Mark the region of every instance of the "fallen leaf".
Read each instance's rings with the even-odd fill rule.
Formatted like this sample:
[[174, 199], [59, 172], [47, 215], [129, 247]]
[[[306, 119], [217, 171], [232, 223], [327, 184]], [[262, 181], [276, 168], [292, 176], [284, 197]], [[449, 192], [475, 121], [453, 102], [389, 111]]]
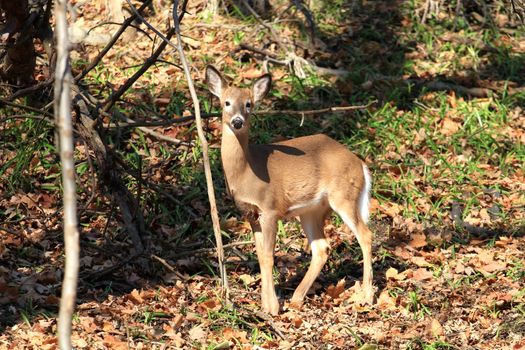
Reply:
[[199, 326], [193, 327], [189, 332], [189, 336], [191, 340], [201, 342], [206, 339], [207, 333], [207, 331], [203, 329], [203, 328], [200, 324]]
[[339, 280], [337, 284], [338, 285], [330, 285], [327, 289], [327, 294], [334, 299], [336, 299], [345, 289], [345, 280], [344, 278], [340, 280]]
[[413, 270], [412, 278], [418, 281], [420, 281], [429, 280], [433, 278], [433, 276], [432, 272], [424, 268], [420, 268], [414, 271]]
[[447, 117], [442, 120], [440, 132], [441, 131], [442, 135], [449, 136], [457, 132], [460, 128], [461, 124], [452, 120], [453, 119], [451, 119]]
[[478, 269], [483, 273], [484, 272], [485, 272], [490, 274], [495, 272], [500, 271], [505, 269], [507, 265], [505, 262], [495, 261], [492, 262], [483, 266]]
[[440, 336], [444, 335], [444, 331], [442, 326], [438, 320], [434, 318], [433, 318], [428, 326], [427, 331], [429, 334], [430, 335], [437, 338]]
[[135, 304], [140, 304], [144, 303], [144, 301], [139, 292], [137, 289], [133, 289], [129, 295], [129, 300], [130, 300]]
[[396, 307], [396, 302], [395, 298], [391, 297], [388, 291], [387, 290], [383, 290], [380, 294], [377, 300], [377, 306], [381, 308], [392, 309]]
[[390, 279], [397, 279], [398, 274], [398, 270], [392, 267], [391, 267], [386, 271], [385, 275], [387, 280]]
[[431, 264], [427, 262], [425, 258], [423, 257], [413, 256], [410, 260], [412, 263], [420, 267], [427, 267], [431, 266]]
[[253, 284], [256, 280], [252, 275], [246, 274], [242, 274], [237, 277], [243, 282], [245, 286], [249, 286]]
[[407, 244], [411, 247], [414, 248], [418, 248], [423, 247], [427, 245], [426, 239], [426, 235], [424, 234], [415, 234], [411, 235], [411, 241]]

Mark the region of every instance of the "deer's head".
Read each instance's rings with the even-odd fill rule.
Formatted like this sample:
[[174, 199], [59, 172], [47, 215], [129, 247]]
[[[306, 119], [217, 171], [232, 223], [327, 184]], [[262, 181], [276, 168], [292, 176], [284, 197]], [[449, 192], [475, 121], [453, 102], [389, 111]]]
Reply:
[[241, 88], [230, 86], [217, 69], [211, 65], [206, 67], [206, 79], [210, 92], [214, 95], [219, 98], [223, 112], [222, 113], [223, 125], [228, 127], [235, 133], [240, 133], [245, 132], [248, 128], [250, 115], [255, 106], [264, 98], [270, 89], [271, 85], [271, 74], [266, 74], [257, 79], [254, 83], [251, 88]]

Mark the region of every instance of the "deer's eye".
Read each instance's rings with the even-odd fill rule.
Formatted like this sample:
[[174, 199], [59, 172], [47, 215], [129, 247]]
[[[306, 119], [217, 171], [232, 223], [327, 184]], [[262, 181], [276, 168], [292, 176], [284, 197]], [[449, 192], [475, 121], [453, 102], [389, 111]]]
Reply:
[[249, 109], [251, 108], [251, 102], [249, 101], [247, 102], [246, 103], [246, 108]]
[[231, 105], [230, 101], [225, 101], [225, 106], [228, 107]]

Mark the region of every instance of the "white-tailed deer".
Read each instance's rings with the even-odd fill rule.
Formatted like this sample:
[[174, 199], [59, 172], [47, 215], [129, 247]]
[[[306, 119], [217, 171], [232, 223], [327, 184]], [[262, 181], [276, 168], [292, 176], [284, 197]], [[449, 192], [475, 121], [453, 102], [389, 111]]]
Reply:
[[219, 98], [222, 109], [222, 133], [221, 156], [228, 188], [238, 207], [244, 211], [259, 213], [259, 222], [250, 219], [255, 238], [256, 250], [260, 266], [262, 285], [262, 309], [271, 314], [278, 314], [279, 304], [275, 291], [273, 279], [274, 250], [276, 239], [277, 221], [284, 218], [298, 216], [311, 247], [312, 258], [308, 271], [295, 291], [291, 300], [292, 305], [299, 306], [327, 260], [330, 246], [324, 234], [324, 220], [332, 210], [338, 213], [356, 236], [363, 253], [363, 303], [373, 303], [372, 268], [372, 233], [366, 225], [368, 220], [371, 180], [367, 166], [344, 146], [331, 138], [321, 134], [297, 138], [277, 143], [256, 145], [249, 143], [250, 115], [254, 107], [265, 97], [271, 86], [271, 77], [268, 73], [256, 80], [251, 89], [244, 89], [230, 86], [215, 67], [207, 66], [206, 77], [210, 92]]

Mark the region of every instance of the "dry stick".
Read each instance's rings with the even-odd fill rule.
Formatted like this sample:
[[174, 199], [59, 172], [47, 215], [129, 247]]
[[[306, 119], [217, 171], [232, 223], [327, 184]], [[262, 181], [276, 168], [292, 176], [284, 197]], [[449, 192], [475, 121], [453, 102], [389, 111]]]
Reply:
[[203, 131], [203, 127], [200, 112], [200, 106], [193, 83], [189, 67], [182, 45], [182, 40], [180, 32], [180, 25], [178, 17], [177, 19], [178, 0], [174, 0], [172, 15], [174, 20], [174, 25], [177, 38], [177, 49], [179, 53], [181, 62], [183, 66], [194, 107], [198, 134], [201, 143], [203, 154], [203, 158], [208, 194], [210, 205], [211, 215], [213, 226], [217, 247], [217, 254], [222, 286], [226, 299], [229, 297], [228, 282], [224, 262], [224, 252], [219, 219], [216, 204], [213, 182], [208, 153], [208, 144]]
[[159, 45], [152, 55], [148, 57], [140, 69], [127, 80], [118, 90], [111, 94], [111, 95], [104, 103], [103, 111], [108, 112], [113, 106], [116, 102], [133, 84], [139, 78], [148, 70], [150, 66], [154, 64], [169, 42], [169, 39], [174, 35], [174, 30], [170, 29], [166, 35], [167, 40], [163, 40]]
[[[162, 141], [164, 141], [172, 143], [176, 145], [180, 145], [189, 146], [192, 144], [166, 135], [161, 134], [153, 130], [146, 127], [138, 127], [138, 129], [145, 133]], [[133, 122], [133, 120], [129, 118], [123, 116], [123, 119], [128, 123]]]
[[34, 92], [51, 85], [54, 83], [54, 77], [49, 77], [48, 79], [42, 82], [23, 89], [21, 89], [15, 92], [10, 96], [8, 98], [9, 101], [12, 101], [18, 98], [23, 97], [33, 92]]
[[[377, 100], [374, 100], [365, 105], [345, 106], [336, 106], [319, 109], [309, 110], [269, 110], [257, 111], [257, 115], [272, 115], [281, 114], [302, 116], [319, 114], [330, 113], [340, 113], [352, 110], [365, 109], [378, 102]], [[132, 128], [137, 127], [144, 127], [167, 126], [175, 124], [184, 123], [191, 121], [195, 119], [194, 115], [187, 116], [168, 120], [148, 122], [146, 121], [134, 121], [130, 118], [126, 118], [126, 123], [112, 123], [102, 124], [107, 128], [123, 128], [128, 127]], [[220, 117], [221, 113], [201, 113], [201, 118], [204, 119], [216, 117]], [[174, 140], [166, 140], [172, 142]]]
[[[124, 21], [119, 29], [113, 36], [103, 49], [91, 63], [91, 64], [75, 77], [75, 81], [78, 81], [84, 77], [95, 67], [97, 66], [102, 59], [113, 46], [131, 23], [138, 17], [135, 13], [128, 18]], [[148, 6], [151, 0], [146, 0], [142, 5], [137, 11], [140, 13]]]
[[[145, 19], [143, 18], [131, 2], [130, 0], [126, 0], [131, 9], [134, 13], [141, 21], [143, 23], [158, 36], [165, 42], [171, 46], [176, 49], [175, 45], [168, 40], [171, 39], [166, 36], [166, 37], [158, 30]], [[187, 1], [183, 4], [183, 10], [179, 19], [179, 21], [182, 20], [182, 16], [184, 15]]]
[[258, 111], [256, 115], [273, 115], [277, 114], [298, 115], [303, 116], [308, 115], [312, 115], [326, 113], [335, 113], [348, 111], [352, 110], [365, 109], [378, 102], [377, 100], [374, 100], [365, 105], [347, 106], [339, 106], [323, 108], [324, 109], [308, 110], [276, 110]]
[[73, 133], [71, 117], [71, 101], [70, 97], [72, 76], [68, 60], [69, 52], [69, 46], [67, 20], [67, 0], [56, 0], [55, 14], [57, 45], [57, 57], [55, 75], [55, 94], [54, 111], [59, 130], [60, 146], [60, 155], [62, 167], [64, 219], [65, 265], [61, 294], [58, 324], [58, 337], [60, 349], [65, 350], [71, 349], [71, 324], [76, 298], [76, 293], [79, 265], [79, 239], [75, 181]]
[[154, 254], [151, 254], [150, 257], [156, 260], [166, 267], [169, 271], [175, 274], [177, 278], [183, 281], [186, 281], [190, 279], [179, 272], [164, 259]]
[[14, 103], [4, 99], [0, 99], [0, 107], [2, 107], [2, 105], [6, 105], [12, 107], [24, 109], [33, 112], [41, 114], [48, 117], [53, 117], [53, 114], [52, 114], [41, 109], [36, 108], [20, 104]]

